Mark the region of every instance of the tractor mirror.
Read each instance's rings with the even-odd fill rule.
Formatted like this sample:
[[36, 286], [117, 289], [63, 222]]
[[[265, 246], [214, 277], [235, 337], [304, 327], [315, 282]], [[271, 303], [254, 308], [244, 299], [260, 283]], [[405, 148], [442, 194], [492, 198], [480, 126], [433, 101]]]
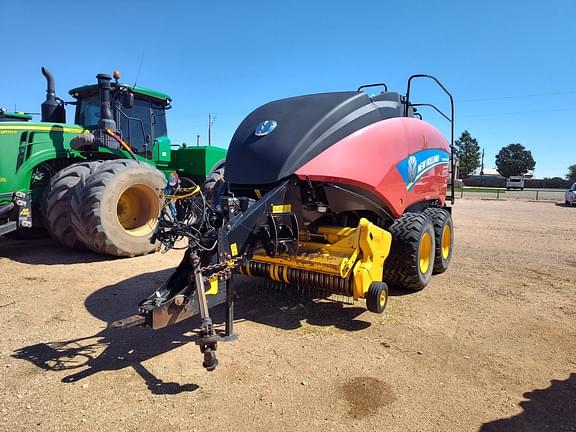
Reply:
[[125, 91], [123, 95], [123, 99], [122, 104], [124, 108], [132, 108], [134, 104], [134, 95], [132, 92], [128, 91]]

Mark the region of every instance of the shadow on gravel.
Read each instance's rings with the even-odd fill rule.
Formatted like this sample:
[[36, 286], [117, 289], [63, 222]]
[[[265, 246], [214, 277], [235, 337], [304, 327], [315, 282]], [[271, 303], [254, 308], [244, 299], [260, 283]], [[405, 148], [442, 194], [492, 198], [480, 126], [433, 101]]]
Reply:
[[18, 239], [0, 238], [0, 258], [7, 258], [13, 261], [22, 263], [36, 265], [38, 264], [45, 265], [87, 263], [118, 259], [113, 257], [101, 255], [87, 251], [79, 251], [70, 249], [61, 245], [54, 240], [48, 237], [22, 240]]
[[[26, 360], [47, 371], [71, 371], [61, 381], [65, 383], [74, 383], [102, 371], [111, 371], [131, 367], [143, 378], [151, 393], [165, 395], [194, 391], [199, 387], [195, 384], [183, 384], [162, 381], [144, 367], [143, 362], [194, 341], [193, 330], [201, 323], [196, 317], [163, 329], [157, 330], [138, 328], [115, 330], [107, 328], [94, 335], [63, 341], [47, 342], [21, 348], [12, 355], [16, 358]], [[247, 320], [287, 330], [294, 330], [302, 327], [302, 321], [314, 326], [330, 326], [349, 331], [361, 330], [371, 326], [369, 322], [357, 319], [367, 309], [329, 301], [318, 301], [304, 298], [288, 293], [271, 292], [263, 287], [255, 287], [243, 281], [237, 284], [236, 320]], [[142, 274], [113, 285], [107, 286], [90, 295], [85, 302], [86, 309], [95, 317], [108, 323], [136, 314], [138, 303], [170, 276], [172, 269]], [[211, 310], [215, 324], [222, 323], [224, 318], [224, 309], [222, 304]], [[197, 347], [191, 344], [186, 355], [190, 355], [199, 365], [202, 359]]]
[[[63, 341], [41, 343], [23, 348], [14, 353], [13, 357], [29, 361], [38, 367], [48, 371], [68, 371], [73, 372], [62, 379], [63, 383], [74, 383], [102, 371], [111, 371], [132, 367], [144, 380], [151, 393], [161, 395], [167, 395], [193, 391], [199, 387], [195, 384], [182, 384], [171, 382], [165, 382], [153, 375], [142, 363], [149, 359], [179, 347], [194, 339], [190, 331], [198, 323], [191, 320], [165, 329], [154, 331], [142, 328], [136, 328], [121, 330], [114, 330], [107, 328], [94, 335]], [[135, 313], [139, 301], [171, 274], [172, 269], [142, 274], [119, 283], [102, 288], [88, 297], [85, 302], [86, 309], [96, 317], [109, 323], [120, 318], [126, 317]]]
[[357, 318], [362, 314], [367, 312], [365, 307], [360, 307], [329, 299], [322, 298], [321, 293], [303, 289], [299, 294], [294, 288], [280, 287], [275, 283], [253, 278], [239, 277], [236, 283], [237, 304], [236, 311], [236, 319], [243, 319], [286, 330], [294, 330], [300, 328], [303, 321], [312, 326], [332, 326], [342, 330], [351, 331], [363, 330], [370, 327], [371, 323]]
[[527, 401], [519, 402], [524, 412], [512, 417], [493, 421], [485, 424], [480, 428], [480, 432], [513, 432], [536, 431], [576, 431], [576, 373], [572, 373], [566, 380], [552, 380], [550, 387], [527, 392], [523, 396]]

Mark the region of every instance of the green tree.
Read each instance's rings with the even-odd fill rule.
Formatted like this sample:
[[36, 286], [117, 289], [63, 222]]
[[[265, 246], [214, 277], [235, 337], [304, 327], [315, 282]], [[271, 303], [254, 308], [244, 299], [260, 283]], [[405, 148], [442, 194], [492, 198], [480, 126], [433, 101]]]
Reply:
[[533, 170], [536, 164], [535, 160], [533, 159], [531, 151], [527, 150], [524, 146], [518, 143], [510, 144], [502, 148], [496, 157], [496, 164], [498, 171], [503, 177], [518, 176], [525, 175], [528, 171]]
[[455, 142], [455, 154], [459, 161], [459, 172], [461, 178], [465, 178], [471, 175], [480, 165], [480, 147], [476, 139], [466, 130], [464, 130], [459, 138]]
[[576, 183], [576, 164], [574, 164], [568, 167], [568, 172], [566, 176], [567, 179], [571, 181], [575, 181]]

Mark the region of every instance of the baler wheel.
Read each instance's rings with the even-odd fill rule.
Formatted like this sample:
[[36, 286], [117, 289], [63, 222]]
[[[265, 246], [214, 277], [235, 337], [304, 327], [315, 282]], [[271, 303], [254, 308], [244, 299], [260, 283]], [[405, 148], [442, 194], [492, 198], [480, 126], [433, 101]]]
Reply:
[[383, 313], [387, 304], [388, 298], [388, 286], [383, 282], [372, 282], [369, 287], [366, 298], [366, 305], [368, 310], [375, 313]]
[[156, 250], [158, 246], [150, 241], [156, 226], [162, 203], [160, 197], [166, 184], [165, 174], [149, 165], [133, 160], [120, 159], [106, 161], [101, 164], [97, 171], [73, 189], [71, 204], [72, 215], [71, 220], [81, 239], [88, 248], [96, 252], [109, 255], [130, 257], [146, 254]]
[[434, 231], [433, 225], [428, 216], [422, 213], [406, 213], [386, 229], [392, 234], [392, 244], [390, 253], [384, 264], [383, 280], [392, 287], [413, 291], [418, 291], [424, 288], [431, 280], [435, 250]]
[[86, 161], [72, 164], [58, 171], [51, 179], [44, 194], [43, 207], [44, 223], [51, 236], [65, 246], [75, 249], [85, 249], [85, 246], [78, 236], [77, 232], [71, 222], [71, 204], [72, 190], [80, 182], [94, 172], [101, 163], [101, 161]]
[[435, 256], [433, 274], [439, 274], [445, 272], [448, 268], [452, 257], [454, 233], [452, 219], [450, 213], [444, 209], [436, 208], [428, 208], [423, 212], [429, 217], [433, 224], [435, 235]]

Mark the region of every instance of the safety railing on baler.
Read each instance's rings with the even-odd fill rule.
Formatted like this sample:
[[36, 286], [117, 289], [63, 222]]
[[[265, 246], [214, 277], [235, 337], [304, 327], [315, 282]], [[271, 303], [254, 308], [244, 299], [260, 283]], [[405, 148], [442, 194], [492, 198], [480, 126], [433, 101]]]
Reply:
[[[451, 148], [450, 157], [450, 197], [448, 197], [453, 205], [454, 204], [455, 196], [454, 192], [455, 184], [455, 175], [454, 144], [454, 102], [453, 97], [443, 84], [434, 76], [426, 74], [416, 74], [409, 77], [407, 84], [406, 98], [405, 111], [404, 115], [408, 118], [409, 107], [416, 107], [420, 106], [429, 107], [433, 109], [450, 122], [451, 127], [450, 150]], [[410, 104], [410, 93], [412, 80], [416, 78], [427, 78], [432, 80], [448, 95], [450, 102], [450, 117], [443, 112], [433, 104], [424, 103]]]

